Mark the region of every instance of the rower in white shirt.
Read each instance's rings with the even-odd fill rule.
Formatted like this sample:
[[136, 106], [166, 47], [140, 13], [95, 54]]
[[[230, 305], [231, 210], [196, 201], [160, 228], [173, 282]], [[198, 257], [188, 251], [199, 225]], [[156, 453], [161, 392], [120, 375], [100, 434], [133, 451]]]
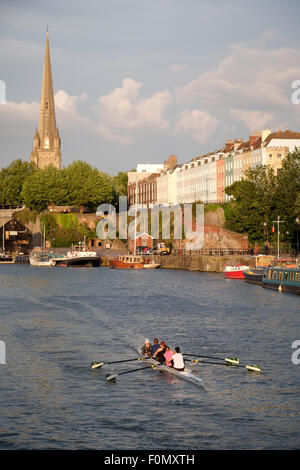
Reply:
[[185, 368], [184, 360], [179, 347], [175, 347], [175, 354], [169, 359], [173, 361], [173, 368], [179, 371], [183, 371]]

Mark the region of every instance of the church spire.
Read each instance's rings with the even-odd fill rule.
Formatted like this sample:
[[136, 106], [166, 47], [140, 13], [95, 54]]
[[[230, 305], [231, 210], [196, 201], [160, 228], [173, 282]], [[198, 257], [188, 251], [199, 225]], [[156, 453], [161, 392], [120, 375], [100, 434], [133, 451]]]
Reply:
[[55, 111], [52, 77], [50, 54], [49, 40], [48, 25], [47, 27], [44, 63], [40, 109], [40, 115], [38, 133], [34, 139], [34, 145], [31, 156], [31, 160], [40, 168], [44, 168], [48, 165], [52, 165], [60, 169], [61, 163], [60, 140], [56, 126]]

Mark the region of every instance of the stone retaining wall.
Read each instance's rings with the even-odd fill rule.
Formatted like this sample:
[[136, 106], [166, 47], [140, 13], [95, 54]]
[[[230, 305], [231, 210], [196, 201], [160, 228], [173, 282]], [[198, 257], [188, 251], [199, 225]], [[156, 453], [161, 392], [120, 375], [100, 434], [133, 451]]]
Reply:
[[155, 263], [161, 263], [161, 268], [195, 270], [206, 272], [223, 272], [226, 265], [244, 265], [255, 266], [255, 258], [251, 256], [219, 256], [197, 255], [184, 255], [178, 256], [172, 255], [158, 256], [154, 256]]

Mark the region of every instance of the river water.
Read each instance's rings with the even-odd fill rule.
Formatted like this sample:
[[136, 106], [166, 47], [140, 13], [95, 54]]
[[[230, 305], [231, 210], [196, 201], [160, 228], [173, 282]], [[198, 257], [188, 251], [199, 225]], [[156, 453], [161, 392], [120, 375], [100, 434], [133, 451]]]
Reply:
[[[0, 449], [96, 449], [111, 450], [134, 449], [290, 449], [300, 448], [300, 366], [292, 363], [292, 342], [299, 339], [300, 299], [294, 295], [272, 291], [240, 281], [227, 280], [220, 274], [161, 269], [129, 271], [108, 269], [36, 268], [26, 265], [1, 265], [0, 270], [0, 340], [6, 343], [6, 365], [0, 365], [1, 392]], [[239, 357], [242, 364], [259, 364], [263, 370], [260, 375], [248, 373], [242, 368], [202, 364], [192, 365], [194, 373], [202, 378], [206, 385], [205, 390], [174, 377], [150, 369], [119, 376], [117, 382], [106, 382], [106, 374], [111, 371], [124, 371], [140, 367], [136, 363], [120, 364], [92, 371], [90, 365], [93, 360], [111, 361], [136, 357], [145, 337], [155, 338], [165, 339], [172, 348], [179, 344], [183, 352], [217, 356]]]

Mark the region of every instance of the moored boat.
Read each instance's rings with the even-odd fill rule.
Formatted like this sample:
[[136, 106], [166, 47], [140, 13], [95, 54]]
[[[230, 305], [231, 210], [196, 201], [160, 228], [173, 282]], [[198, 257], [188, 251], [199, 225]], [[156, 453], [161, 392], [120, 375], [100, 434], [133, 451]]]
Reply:
[[47, 267], [51, 267], [55, 265], [52, 258], [49, 255], [37, 252], [38, 253], [32, 253], [29, 258], [30, 265], [32, 266], [36, 266], [43, 267], [41, 266]]
[[156, 269], [160, 267], [160, 264], [158, 263], [156, 263], [153, 261], [149, 263], [148, 262], [144, 262], [144, 268], [147, 269]]
[[0, 253], [0, 264], [11, 264], [15, 262], [15, 260], [13, 256], [11, 255], [6, 254], [2, 253]]
[[267, 267], [265, 270], [264, 275], [262, 279], [262, 283], [263, 287], [268, 288], [274, 289], [280, 291], [291, 292], [300, 295], [300, 268], [292, 268], [273, 266], [275, 267]]
[[116, 258], [111, 259], [110, 262], [110, 266], [111, 268], [122, 269], [143, 269], [144, 267], [144, 261], [142, 257], [134, 255], [126, 254], [128, 255], [120, 255]]
[[265, 268], [249, 268], [243, 271], [243, 272], [245, 280], [250, 283], [261, 285], [262, 283], [262, 279], [264, 274]]
[[249, 268], [249, 266], [243, 265], [238, 265], [234, 266], [230, 265], [228, 265], [225, 267], [224, 274], [225, 272], [225, 277], [229, 279], [242, 279], [246, 278], [244, 276], [243, 270], [244, 271]]
[[101, 258], [97, 253], [92, 251], [88, 251], [84, 242], [82, 244], [81, 242], [73, 247], [72, 246], [72, 250], [67, 252], [67, 255], [59, 258], [53, 258], [53, 262], [55, 266], [66, 267], [96, 267], [100, 266]]

